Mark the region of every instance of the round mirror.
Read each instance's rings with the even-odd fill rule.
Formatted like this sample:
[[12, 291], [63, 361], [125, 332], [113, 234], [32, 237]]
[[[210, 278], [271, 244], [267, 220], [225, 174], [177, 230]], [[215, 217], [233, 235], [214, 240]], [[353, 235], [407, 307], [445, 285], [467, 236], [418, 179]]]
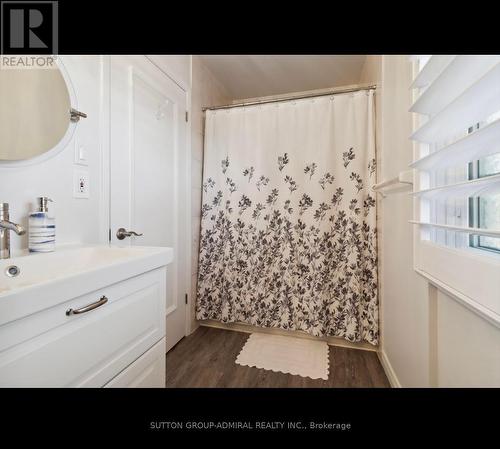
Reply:
[[59, 68], [45, 69], [29, 68], [31, 69], [0, 69], [0, 161], [19, 161], [33, 158], [51, 150], [62, 140], [69, 128], [71, 103], [69, 91], [63, 76]]

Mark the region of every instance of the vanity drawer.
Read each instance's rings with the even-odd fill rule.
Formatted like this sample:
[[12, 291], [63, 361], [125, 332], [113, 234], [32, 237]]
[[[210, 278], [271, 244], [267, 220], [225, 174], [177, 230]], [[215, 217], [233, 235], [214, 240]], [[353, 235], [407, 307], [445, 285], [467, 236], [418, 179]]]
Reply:
[[[58, 387], [73, 386], [102, 387], [165, 336], [165, 268], [160, 268], [79, 297], [0, 327], [0, 386], [11, 387]], [[67, 309], [79, 309], [95, 302], [98, 307], [83, 313], [67, 316]], [[107, 300], [98, 302], [104, 296]]]
[[104, 388], [165, 388], [166, 384], [166, 341], [164, 337], [162, 340], [155, 345], [123, 371], [110, 381]]

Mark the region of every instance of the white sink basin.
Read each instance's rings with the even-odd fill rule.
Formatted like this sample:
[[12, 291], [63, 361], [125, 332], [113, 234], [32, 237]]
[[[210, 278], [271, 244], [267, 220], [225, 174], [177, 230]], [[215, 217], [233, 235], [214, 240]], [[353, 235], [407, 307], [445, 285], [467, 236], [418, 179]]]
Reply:
[[[94, 246], [76, 246], [59, 249], [51, 253], [27, 255], [0, 260], [0, 325], [62, 302], [70, 296], [75, 297], [168, 264], [173, 260], [173, 248], [149, 247], [118, 247], [98, 245]], [[19, 272], [14, 278], [8, 275], [9, 268], [11, 273]]]

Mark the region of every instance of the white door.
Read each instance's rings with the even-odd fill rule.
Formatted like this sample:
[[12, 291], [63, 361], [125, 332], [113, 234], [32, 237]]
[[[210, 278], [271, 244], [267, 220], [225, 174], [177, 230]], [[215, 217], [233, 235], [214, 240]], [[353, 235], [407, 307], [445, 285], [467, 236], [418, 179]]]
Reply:
[[[144, 56], [112, 56], [110, 64], [110, 125], [111, 129], [110, 152], [110, 243], [118, 245], [164, 246], [174, 248], [174, 260], [167, 268], [166, 327], [166, 345], [167, 351], [186, 334], [186, 308], [185, 301], [189, 278], [187, 266], [189, 250], [188, 229], [188, 188], [189, 184], [186, 139], [186, 93], [148, 59]], [[141, 236], [125, 235], [121, 240], [116, 234], [121, 227], [127, 232], [133, 231]]]

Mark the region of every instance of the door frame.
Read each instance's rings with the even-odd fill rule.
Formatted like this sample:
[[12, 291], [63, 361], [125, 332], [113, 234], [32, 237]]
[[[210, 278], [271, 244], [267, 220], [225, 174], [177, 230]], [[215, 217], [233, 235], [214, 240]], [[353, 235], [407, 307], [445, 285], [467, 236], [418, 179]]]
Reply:
[[[111, 55], [101, 55], [100, 86], [99, 133], [100, 161], [101, 168], [99, 190], [99, 244], [110, 244], [110, 228], [111, 218], [110, 196], [111, 186], [111, 166], [110, 162], [111, 146], [111, 110], [110, 106], [111, 94]], [[192, 260], [191, 253], [191, 237], [192, 224], [191, 203], [192, 199], [191, 190], [191, 167], [192, 163], [191, 150], [191, 120], [188, 119], [186, 124], [185, 149], [187, 153], [186, 170], [184, 174], [186, 197], [184, 213], [188, 231], [184, 241], [181, 245], [188, 256], [184, 267], [180, 267], [179, 271], [183, 274], [183, 283], [189, 298], [185, 308], [185, 316], [184, 331], [185, 337], [193, 331], [191, 324], [191, 314], [194, 298], [192, 298], [191, 285]], [[186, 110], [190, 119], [191, 116], [191, 88], [173, 77], [146, 55], [141, 55], [184, 91], [186, 99]], [[189, 61], [191, 73], [192, 58], [191, 56]]]

